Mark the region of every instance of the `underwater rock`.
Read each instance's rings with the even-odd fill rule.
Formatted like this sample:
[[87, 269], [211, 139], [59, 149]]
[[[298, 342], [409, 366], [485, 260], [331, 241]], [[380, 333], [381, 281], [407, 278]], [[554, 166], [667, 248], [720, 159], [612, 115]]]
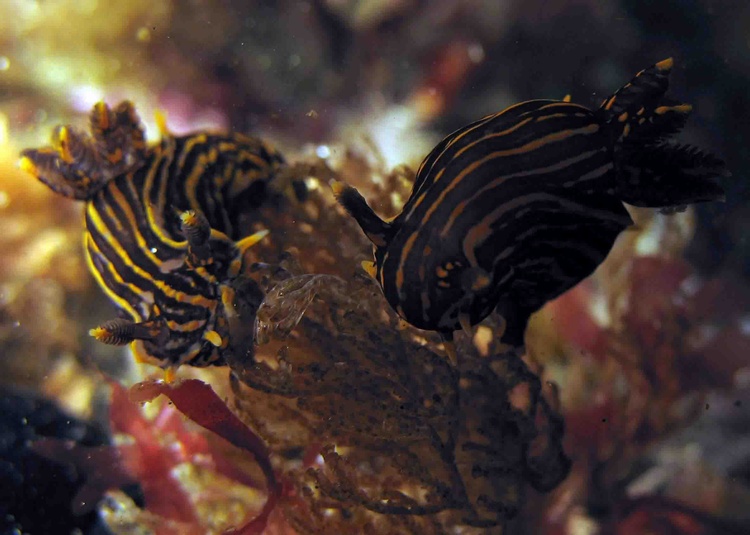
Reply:
[[[73, 450], [75, 445], [86, 447], [92, 452], [109, 443], [109, 437], [99, 428], [76, 419], [60, 410], [54, 403], [29, 392], [1, 388], [0, 393], [0, 472], [0, 533], [70, 533], [77, 529], [87, 534], [104, 534], [108, 532], [96, 513], [96, 492], [90, 494], [91, 476], [80, 469], [82, 459], [76, 459]], [[99, 475], [104, 476], [104, 470]]]

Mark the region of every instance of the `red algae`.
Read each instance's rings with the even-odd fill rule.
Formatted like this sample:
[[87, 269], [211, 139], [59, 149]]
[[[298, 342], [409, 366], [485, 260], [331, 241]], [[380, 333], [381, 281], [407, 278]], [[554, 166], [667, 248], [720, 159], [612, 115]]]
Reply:
[[191, 420], [237, 447], [249, 452], [253, 457], [265, 475], [268, 492], [268, 498], [260, 513], [252, 520], [242, 527], [225, 531], [226, 534], [253, 535], [262, 533], [266, 526], [270, 514], [274, 509], [281, 490], [270, 462], [268, 450], [262, 440], [233, 414], [208, 384], [198, 380], [186, 380], [173, 384], [157, 381], [148, 381], [140, 383], [130, 389], [129, 394], [131, 401], [142, 403], [150, 401], [161, 395], [168, 397], [178, 410]]

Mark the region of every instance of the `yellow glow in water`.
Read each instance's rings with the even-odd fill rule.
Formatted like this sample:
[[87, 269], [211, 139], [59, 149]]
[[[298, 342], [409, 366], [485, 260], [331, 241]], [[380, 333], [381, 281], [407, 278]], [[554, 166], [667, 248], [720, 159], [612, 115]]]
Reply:
[[136, 37], [139, 42], [146, 42], [150, 41], [151, 35], [149, 28], [148, 28], [144, 26], [139, 29], [136, 34]]
[[8, 127], [9, 129], [8, 117], [4, 114], [0, 112], [0, 145], [5, 145], [9, 142], [9, 138]]

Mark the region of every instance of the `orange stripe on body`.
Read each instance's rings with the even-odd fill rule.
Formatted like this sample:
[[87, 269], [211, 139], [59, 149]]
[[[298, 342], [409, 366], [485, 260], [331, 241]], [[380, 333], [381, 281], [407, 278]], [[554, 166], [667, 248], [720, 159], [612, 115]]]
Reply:
[[[479, 197], [507, 180], [535, 175], [540, 173], [557, 172], [586, 159], [606, 149], [607, 148], [602, 148], [580, 154], [547, 167], [529, 170], [502, 176], [496, 178], [484, 186], [470, 197], [459, 203], [449, 217], [443, 229], [440, 233], [441, 238], [446, 238], [458, 218], [464, 212], [467, 207]], [[577, 180], [582, 181], [588, 176], [587, 175]]]
[[[493, 152], [480, 160], [473, 162], [458, 174], [443, 190], [435, 201], [427, 210], [418, 227], [407, 240], [402, 249], [396, 271], [396, 287], [400, 298], [402, 294], [401, 288], [404, 278], [404, 265], [413, 246], [420, 229], [426, 228], [431, 217], [450, 192], [457, 188], [464, 178], [479, 167], [492, 160], [498, 158], [520, 154], [535, 150], [549, 143], [563, 140], [578, 134], [591, 134], [599, 131], [599, 125], [592, 124], [582, 128], [557, 132], [532, 141], [520, 147]], [[467, 255], [473, 265], [476, 265], [476, 258], [472, 251], [471, 256]], [[488, 235], [489, 230], [479, 228], [477, 232], [482, 231], [482, 236]], [[474, 239], [480, 239], [480, 235]]]

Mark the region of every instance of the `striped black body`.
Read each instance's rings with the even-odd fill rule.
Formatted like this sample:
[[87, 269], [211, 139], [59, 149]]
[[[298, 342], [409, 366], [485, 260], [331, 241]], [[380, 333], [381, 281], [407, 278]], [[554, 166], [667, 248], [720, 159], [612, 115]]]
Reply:
[[[129, 321], [116, 320], [102, 326], [98, 338], [118, 344], [140, 339], [136, 355], [165, 367], [188, 363], [197, 367], [223, 363], [222, 350], [229, 344], [225, 299], [233, 297], [232, 282], [239, 274], [244, 246], [237, 226], [240, 213], [264, 199], [266, 184], [283, 163], [282, 157], [259, 140], [241, 135], [212, 135], [201, 133], [178, 138], [165, 133], [159, 144], [141, 149], [126, 170], [106, 171], [117, 164], [133, 143], [122, 140], [125, 123], [138, 120], [130, 108], [130, 119], [117, 120], [122, 105], [113, 113], [99, 105], [92, 114], [92, 140], [65, 130], [58, 132], [57, 148], [23, 152], [22, 165], [56, 190], [86, 200], [84, 239], [88, 263], [101, 287]], [[115, 137], [122, 148], [119, 153], [105, 145]], [[262, 295], [259, 288], [253, 297], [259, 305]], [[85, 189], [79, 186], [82, 174], [87, 181]]]
[[606, 257], [619, 233], [632, 223], [622, 201], [642, 206], [665, 207], [721, 198], [721, 189], [709, 179], [723, 171], [721, 161], [693, 149], [664, 143], [664, 139], [682, 126], [691, 108], [665, 99], [671, 59], [643, 71], [596, 111], [564, 101], [538, 100], [521, 103], [462, 128], [441, 141], [420, 165], [411, 194], [400, 215], [389, 223], [379, 220], [353, 188], [337, 186], [338, 199], [357, 220], [375, 245], [374, 274], [388, 301], [403, 319], [419, 328], [438, 331], [449, 340], [454, 330], [476, 324], [496, 309], [508, 320], [505, 341], [520, 347], [529, 315], [588, 276]]
[[[400, 227], [378, 265], [378, 276], [388, 301], [416, 327], [447, 330], [459, 325], [459, 314], [467, 312], [472, 325], [487, 316], [502, 298], [521, 308], [532, 311], [586, 277], [603, 260], [617, 235], [631, 222], [625, 208], [614, 195], [614, 166], [609, 148], [592, 113], [579, 105], [533, 100], [488, 118], [451, 136], [439, 154], [432, 155], [418, 174], [413, 195], [394, 224]], [[471, 286], [482, 286], [484, 276], [493, 281], [472, 291]]]

